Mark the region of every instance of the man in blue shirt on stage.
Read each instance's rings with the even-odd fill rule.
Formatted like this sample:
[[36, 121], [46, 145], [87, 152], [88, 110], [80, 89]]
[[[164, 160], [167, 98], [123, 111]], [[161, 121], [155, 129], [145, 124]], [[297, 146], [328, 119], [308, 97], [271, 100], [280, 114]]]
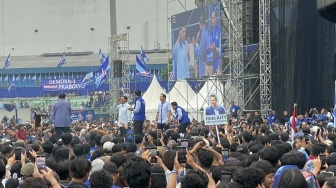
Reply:
[[240, 108], [239, 106], [234, 104], [234, 101], [231, 101], [230, 104], [230, 112], [231, 118], [239, 119], [238, 118], [238, 116]]
[[59, 95], [59, 99], [57, 102], [56, 101], [52, 107], [50, 117], [50, 122], [53, 122], [53, 124], [55, 128], [56, 136], [56, 140], [58, 140], [64, 132], [65, 133], [70, 132], [70, 128], [71, 120], [70, 122], [71, 110], [71, 106], [69, 102], [65, 100], [65, 93], [60, 93]]
[[145, 102], [142, 97], [141, 92], [140, 90], [136, 90], [135, 93], [135, 104], [134, 108], [131, 107], [127, 108], [131, 111], [133, 111], [134, 117], [133, 115], [134, 130], [134, 134], [140, 134], [142, 135], [143, 124], [146, 118], [145, 113], [145, 109], [146, 105]]
[[172, 102], [171, 105], [175, 112], [175, 118], [179, 123], [179, 133], [186, 133], [186, 127], [190, 124], [190, 120], [188, 116], [188, 114], [182, 107], [178, 106], [178, 105], [176, 102]]
[[210, 47], [210, 42], [208, 32], [205, 25], [205, 19], [203, 14], [200, 18], [200, 22], [199, 24], [200, 30], [197, 37], [197, 41], [200, 43], [195, 47], [195, 54], [197, 54], [198, 60], [198, 64], [199, 72], [198, 76], [201, 77], [205, 76], [206, 74], [206, 67], [205, 63], [203, 59], [204, 51], [205, 53], [206, 49]]
[[221, 25], [217, 24], [217, 14], [216, 12], [218, 7], [216, 6], [214, 10], [211, 15], [211, 27], [209, 32], [210, 42], [210, 48], [214, 49], [216, 50], [218, 55], [217, 56], [214, 60], [213, 63], [213, 70], [210, 71], [213, 72], [217, 74], [217, 75], [221, 74], [221, 31], [220, 26]]
[[166, 95], [162, 93], [160, 95], [160, 102], [158, 106], [157, 112], [155, 120], [155, 123], [157, 123], [157, 127], [163, 131], [164, 128], [166, 130], [169, 129], [169, 125], [171, 113], [171, 107], [170, 103], [166, 101]]

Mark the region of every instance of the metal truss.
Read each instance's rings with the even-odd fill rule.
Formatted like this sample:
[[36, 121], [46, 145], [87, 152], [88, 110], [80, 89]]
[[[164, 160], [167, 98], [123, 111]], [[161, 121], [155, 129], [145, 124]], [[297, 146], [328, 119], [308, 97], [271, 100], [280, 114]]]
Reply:
[[270, 30], [270, 0], [259, 0], [259, 37], [260, 65], [260, 95], [261, 111], [262, 113], [266, 113], [268, 109], [271, 109], [271, 53]]
[[[121, 95], [126, 95], [129, 99], [131, 98], [130, 85], [130, 72], [129, 59], [130, 61], [129, 54], [129, 34], [123, 33], [125, 34], [114, 35], [108, 38], [108, 45], [110, 57], [110, 75], [109, 80], [110, 102], [110, 115], [115, 117], [116, 118], [117, 113], [116, 112], [113, 107], [114, 104], [116, 100], [120, 98]], [[112, 62], [116, 60], [122, 60], [122, 76], [121, 78], [117, 78], [113, 75], [114, 71], [114, 62]]]
[[226, 32], [228, 27], [229, 32], [227, 36], [225, 33], [221, 36], [228, 38], [228, 49], [222, 50], [229, 53], [230, 69], [230, 76], [232, 80], [232, 85], [231, 89], [235, 90], [235, 96], [230, 96], [231, 100], [234, 100], [236, 104], [237, 104], [243, 109], [245, 109], [244, 90], [244, 68], [243, 39], [242, 20], [243, 12], [242, 7], [243, 9], [243, 0], [221, 0], [222, 6], [222, 28], [223, 32]]

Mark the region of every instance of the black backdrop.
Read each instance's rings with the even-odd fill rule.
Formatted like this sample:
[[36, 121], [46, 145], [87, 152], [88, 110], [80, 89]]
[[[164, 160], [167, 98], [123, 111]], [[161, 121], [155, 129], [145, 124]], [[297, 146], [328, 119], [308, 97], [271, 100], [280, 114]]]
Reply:
[[272, 108], [282, 115], [283, 110], [287, 110], [292, 114], [293, 103], [298, 103], [298, 113], [302, 113], [309, 110], [312, 106], [320, 109], [323, 107], [333, 107], [334, 86], [335, 74], [335, 25], [319, 16], [316, 7], [316, 0], [272, 0], [271, 19], [272, 79]]

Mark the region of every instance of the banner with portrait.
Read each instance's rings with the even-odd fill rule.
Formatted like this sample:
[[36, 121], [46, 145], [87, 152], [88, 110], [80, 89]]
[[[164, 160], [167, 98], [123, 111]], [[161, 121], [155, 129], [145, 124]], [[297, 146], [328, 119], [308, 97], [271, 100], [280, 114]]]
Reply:
[[220, 105], [219, 106], [218, 98], [216, 94], [210, 94], [209, 99], [209, 106], [207, 106], [204, 110], [204, 119], [205, 125], [220, 125], [227, 124], [228, 122], [226, 111], [225, 107]]

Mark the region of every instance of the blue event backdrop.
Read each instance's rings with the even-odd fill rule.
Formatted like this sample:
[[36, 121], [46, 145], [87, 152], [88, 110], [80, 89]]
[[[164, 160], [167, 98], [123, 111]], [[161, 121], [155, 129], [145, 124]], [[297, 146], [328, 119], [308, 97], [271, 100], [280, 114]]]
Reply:
[[70, 79], [72, 78], [61, 78], [57, 79], [42, 79], [41, 82], [41, 90], [44, 91], [55, 91], [64, 90], [62, 91], [71, 90], [86, 90], [86, 89], [88, 85], [85, 85], [81, 84], [83, 79], [76, 78]]
[[[93, 86], [95, 85], [87, 85], [86, 89], [82, 89], [76, 90], [78, 89], [68, 90], [47, 91], [42, 90], [41, 87], [16, 87], [14, 86], [9, 92], [7, 88], [0, 88], [0, 98], [9, 98], [24, 97], [22, 98], [29, 97], [42, 97], [48, 95], [53, 95], [57, 96], [60, 92], [77, 92], [79, 95], [84, 96], [82, 95], [87, 95], [91, 92], [97, 91], [97, 89]], [[150, 82], [139, 82], [137, 83], [131, 83], [130, 86], [131, 91], [136, 91], [134, 90], [138, 89], [142, 91], [146, 91], [150, 84]], [[166, 81], [159, 81], [160, 85], [167, 91], [168, 91], [168, 82]], [[99, 90], [104, 91], [108, 91], [109, 89], [109, 85], [107, 84], [103, 84], [99, 89]]]

